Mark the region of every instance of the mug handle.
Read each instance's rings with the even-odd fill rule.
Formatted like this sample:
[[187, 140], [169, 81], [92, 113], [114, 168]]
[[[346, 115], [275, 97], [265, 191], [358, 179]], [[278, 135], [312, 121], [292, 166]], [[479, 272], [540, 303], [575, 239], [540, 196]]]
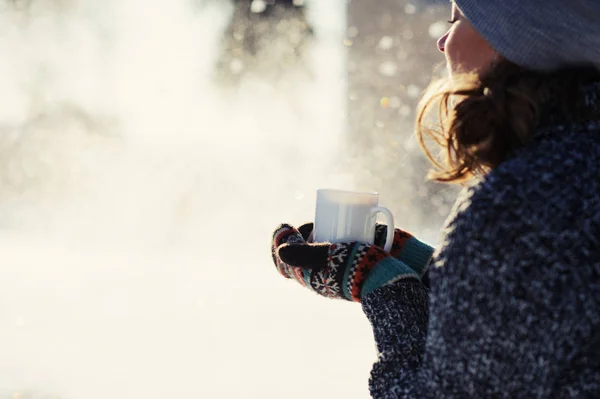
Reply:
[[386, 223], [388, 227], [387, 230], [387, 234], [384, 249], [386, 252], [390, 252], [392, 248], [394, 236], [394, 232], [395, 228], [393, 216], [390, 210], [384, 207], [379, 207], [379, 206], [372, 209], [373, 214], [380, 213], [384, 215], [386, 219]]

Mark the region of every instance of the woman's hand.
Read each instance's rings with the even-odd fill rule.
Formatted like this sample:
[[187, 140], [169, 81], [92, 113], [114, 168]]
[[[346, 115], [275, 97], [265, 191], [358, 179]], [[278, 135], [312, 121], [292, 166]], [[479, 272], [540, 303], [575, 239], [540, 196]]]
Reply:
[[304, 225], [297, 229], [287, 224], [282, 224], [274, 232], [271, 246], [274, 263], [279, 271], [284, 277], [292, 279], [323, 296], [331, 298], [336, 298], [359, 302], [362, 296], [367, 294], [380, 287], [403, 278], [419, 279], [418, 274], [405, 264], [393, 257], [378, 246], [356, 242], [338, 243], [334, 244], [326, 243], [308, 243], [312, 228], [310, 224]]
[[[434, 248], [419, 240], [410, 233], [395, 227], [392, 247], [390, 251], [390, 255], [404, 263], [412, 269], [423, 279], [426, 275], [427, 269], [431, 258], [434, 252]], [[375, 230], [374, 245], [383, 248], [385, 245], [385, 241], [387, 234], [387, 225], [377, 223]], [[314, 227], [314, 223], [306, 223], [297, 228], [306, 242], [312, 242], [312, 235]]]

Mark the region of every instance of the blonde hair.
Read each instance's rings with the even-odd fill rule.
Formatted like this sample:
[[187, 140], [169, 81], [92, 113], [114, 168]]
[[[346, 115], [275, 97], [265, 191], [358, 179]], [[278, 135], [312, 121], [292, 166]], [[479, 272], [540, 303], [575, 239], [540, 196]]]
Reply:
[[[600, 76], [598, 69], [592, 67], [567, 69], [551, 73], [531, 71], [506, 60], [500, 60], [481, 77], [474, 74], [464, 74], [460, 76], [432, 83], [419, 103], [417, 115], [416, 132], [421, 147], [434, 166], [428, 177], [440, 182], [462, 183], [477, 175], [485, 174], [503, 162], [512, 151], [528, 142], [546, 107], [551, 101], [559, 101], [567, 116], [580, 88], [584, 83], [596, 79]], [[439, 156], [434, 156], [426, 144], [426, 139], [430, 139], [443, 150]], [[430, 118], [436, 109], [433, 126]]]

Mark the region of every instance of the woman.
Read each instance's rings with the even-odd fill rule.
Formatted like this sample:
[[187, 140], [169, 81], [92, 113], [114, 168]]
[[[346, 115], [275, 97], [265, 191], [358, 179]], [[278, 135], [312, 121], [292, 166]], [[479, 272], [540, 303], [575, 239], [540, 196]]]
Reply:
[[[337, 292], [337, 297], [360, 302], [373, 327], [379, 357], [371, 372], [370, 389], [373, 398], [600, 397], [600, 72], [600, 2], [589, 0], [530, 2], [519, 0], [454, 0], [450, 31], [437, 42], [451, 70], [449, 85], [435, 86], [422, 102], [416, 129], [423, 145], [428, 135], [444, 148], [445, 160], [435, 160], [426, 147], [425, 151], [437, 167], [434, 178], [447, 182], [470, 182], [453, 209], [442, 233], [441, 245], [430, 260], [432, 249], [397, 228], [393, 250], [387, 254], [379, 246], [356, 243], [306, 243], [311, 225], [296, 228], [284, 224], [275, 231], [272, 247], [275, 263], [281, 273], [320, 293]], [[439, 131], [431, 130], [425, 122], [430, 109], [439, 111]], [[380, 243], [383, 228], [379, 227], [376, 243]], [[325, 290], [327, 285], [346, 289]]]

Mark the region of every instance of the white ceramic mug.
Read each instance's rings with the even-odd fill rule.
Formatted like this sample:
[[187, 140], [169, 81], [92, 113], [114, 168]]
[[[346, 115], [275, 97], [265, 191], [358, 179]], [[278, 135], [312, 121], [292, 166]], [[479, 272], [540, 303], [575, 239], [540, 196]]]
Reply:
[[384, 250], [390, 252], [393, 243], [394, 233], [394, 219], [388, 208], [378, 206], [379, 194], [375, 192], [357, 192], [329, 189], [317, 189], [316, 213], [312, 238], [316, 242], [329, 242], [334, 243], [338, 242], [357, 241], [370, 244], [374, 243], [377, 213], [381, 213], [385, 216], [388, 229]]

